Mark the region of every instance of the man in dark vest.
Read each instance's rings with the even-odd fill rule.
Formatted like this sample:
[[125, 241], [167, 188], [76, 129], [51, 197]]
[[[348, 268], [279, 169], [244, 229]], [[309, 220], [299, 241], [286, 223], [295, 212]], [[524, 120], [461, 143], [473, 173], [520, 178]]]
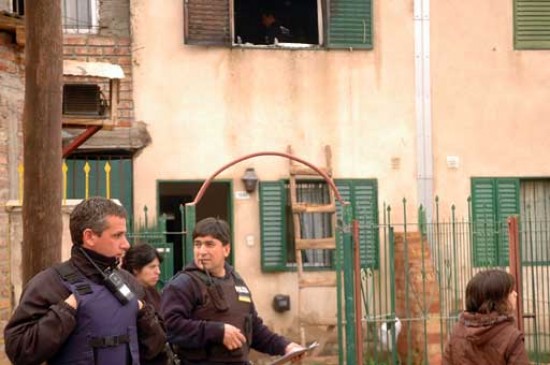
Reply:
[[283, 355], [292, 351], [302, 349], [300, 345], [270, 331], [263, 323], [254, 306], [250, 291], [244, 281], [225, 260], [230, 252], [230, 230], [227, 222], [214, 218], [207, 218], [198, 222], [193, 232], [194, 262], [185, 267], [165, 288], [162, 295], [161, 306], [169, 341], [175, 348], [183, 364], [190, 365], [223, 364], [248, 364], [248, 356], [250, 348], [273, 355]]
[[70, 217], [70, 229], [73, 246], [69, 260], [41, 272], [31, 279], [23, 291], [19, 304], [4, 331], [6, 353], [12, 362], [19, 365], [42, 364], [77, 364], [84, 365], [105, 364], [140, 365], [140, 353], [147, 358], [155, 356], [164, 349], [166, 338], [164, 331], [155, 316], [154, 310], [142, 302], [143, 292], [131, 274], [117, 268], [119, 260], [130, 246], [126, 238], [126, 212], [122, 206], [103, 198], [91, 198], [76, 205]]

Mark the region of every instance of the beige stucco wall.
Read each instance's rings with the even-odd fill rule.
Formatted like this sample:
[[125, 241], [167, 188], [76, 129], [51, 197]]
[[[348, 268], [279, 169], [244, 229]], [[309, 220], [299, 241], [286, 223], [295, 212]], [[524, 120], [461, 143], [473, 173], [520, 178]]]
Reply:
[[[285, 50], [188, 46], [183, 43], [183, 1], [167, 0], [161, 8], [152, 0], [132, 1], [135, 119], [147, 122], [153, 143], [135, 159], [135, 210], [156, 206], [156, 180], [205, 179], [222, 165], [245, 154], [268, 150], [285, 152], [287, 145], [292, 145], [296, 155], [316, 164], [324, 165], [323, 147], [328, 144], [332, 147], [334, 176], [340, 178], [378, 178], [380, 200], [397, 203], [406, 195], [415, 203], [416, 187], [413, 24], [412, 1], [403, 6], [389, 2], [375, 2], [375, 48], [368, 51], [330, 50]], [[296, 273], [262, 274], [260, 267], [259, 214], [257, 196], [253, 194], [250, 200], [234, 200], [235, 266], [249, 282], [257, 304], [267, 323], [279, 330], [291, 328], [296, 306]], [[274, 180], [288, 176], [288, 162], [281, 158], [265, 157], [243, 163], [223, 172], [219, 177], [234, 180], [234, 190], [242, 190], [240, 179], [246, 167], [254, 166], [261, 180]], [[276, 314], [270, 307], [272, 296], [278, 293], [290, 294], [293, 311], [284, 315]], [[312, 294], [308, 308], [335, 315], [335, 296], [320, 294], [328, 300], [318, 300], [319, 296]], [[250, 246], [245, 243], [246, 236], [252, 236], [254, 241]]]
[[[442, 196], [444, 206], [453, 202], [464, 208], [470, 188], [470, 176], [480, 176], [549, 177], [550, 166], [547, 162], [550, 106], [549, 100], [550, 80], [550, 50], [513, 50], [513, 2], [496, 0], [484, 1], [467, 0], [431, 1], [431, 43], [433, 126], [435, 166], [435, 192]], [[460, 164], [457, 169], [448, 169], [446, 160], [447, 156], [459, 156]]]

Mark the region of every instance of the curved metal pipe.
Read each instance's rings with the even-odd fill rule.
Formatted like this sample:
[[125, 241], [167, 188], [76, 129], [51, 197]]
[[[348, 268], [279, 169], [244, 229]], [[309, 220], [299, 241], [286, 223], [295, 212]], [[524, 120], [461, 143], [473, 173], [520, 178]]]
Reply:
[[224, 165], [212, 174], [202, 185], [193, 202], [187, 204], [190, 205], [195, 205], [199, 203], [207, 189], [216, 176], [226, 169], [242, 161], [261, 156], [277, 156], [290, 159], [303, 164], [311, 168], [321, 175], [334, 192], [336, 198], [342, 205], [349, 204], [343, 200], [336, 186], [330, 177], [324, 172], [312, 164], [302, 159], [287, 153], [270, 151], [264, 151], [246, 155], [239, 158]]

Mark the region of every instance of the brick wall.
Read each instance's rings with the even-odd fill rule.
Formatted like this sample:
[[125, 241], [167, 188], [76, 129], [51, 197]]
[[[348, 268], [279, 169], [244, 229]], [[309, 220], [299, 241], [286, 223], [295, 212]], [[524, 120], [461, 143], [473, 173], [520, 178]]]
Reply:
[[[64, 59], [93, 62], [107, 62], [121, 66], [125, 74], [125, 78], [121, 80], [120, 87], [118, 113], [118, 126], [131, 126], [134, 120], [134, 108], [132, 94], [132, 77], [130, 36], [114, 36], [92, 35], [83, 34], [75, 35], [66, 34], [64, 37]], [[108, 84], [105, 80], [99, 79], [95, 80], [88, 79], [84, 80], [96, 82], [101, 85], [102, 89], [108, 99]], [[77, 78], [65, 76], [65, 80], [74, 82]]]
[[22, 122], [24, 91], [24, 77], [23, 60], [24, 49], [15, 45], [11, 34], [0, 31], [0, 331], [0, 364], [9, 364], [4, 352], [3, 329], [11, 314], [13, 300], [12, 295], [9, 240], [8, 227], [8, 215], [5, 209], [6, 202], [10, 199], [15, 198], [17, 193], [17, 167], [22, 160]]
[[[402, 363], [408, 363], [408, 357], [413, 361], [409, 363], [416, 365], [424, 364], [424, 359], [428, 360], [430, 365], [441, 365], [440, 334], [440, 323], [438, 318], [440, 315], [439, 288], [427, 240], [418, 233], [407, 233], [407, 243], [405, 247], [405, 236], [401, 233], [395, 233], [395, 258], [396, 314], [401, 320], [403, 324], [397, 343], [398, 351]], [[422, 320], [424, 312], [433, 319]], [[404, 257], [406, 251], [408, 258]]]
[[[16, 45], [12, 34], [0, 31], [0, 230], [0, 365], [9, 364], [4, 352], [3, 329], [12, 312], [14, 300], [11, 273], [10, 256], [10, 247], [15, 247], [21, 242], [10, 242], [8, 228], [8, 214], [5, 207], [8, 200], [17, 198], [18, 186], [18, 173], [17, 168], [22, 161], [22, 125], [24, 101], [24, 49]], [[118, 126], [131, 126], [134, 121], [134, 110], [132, 94], [132, 80], [129, 11], [129, 0], [100, 1], [100, 27], [99, 34], [64, 34], [64, 58], [83, 61], [98, 62], [107, 62], [120, 65], [125, 73], [125, 78], [121, 80], [119, 100], [118, 119]], [[106, 86], [105, 80], [98, 79], [97, 82]]]

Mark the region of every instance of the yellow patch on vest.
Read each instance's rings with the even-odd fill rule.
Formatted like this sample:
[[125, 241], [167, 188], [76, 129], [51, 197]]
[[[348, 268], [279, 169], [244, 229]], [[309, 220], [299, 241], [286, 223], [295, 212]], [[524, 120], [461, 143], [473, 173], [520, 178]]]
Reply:
[[239, 294], [238, 299], [239, 301], [244, 302], [251, 303], [251, 298], [250, 296], [240, 295]]

